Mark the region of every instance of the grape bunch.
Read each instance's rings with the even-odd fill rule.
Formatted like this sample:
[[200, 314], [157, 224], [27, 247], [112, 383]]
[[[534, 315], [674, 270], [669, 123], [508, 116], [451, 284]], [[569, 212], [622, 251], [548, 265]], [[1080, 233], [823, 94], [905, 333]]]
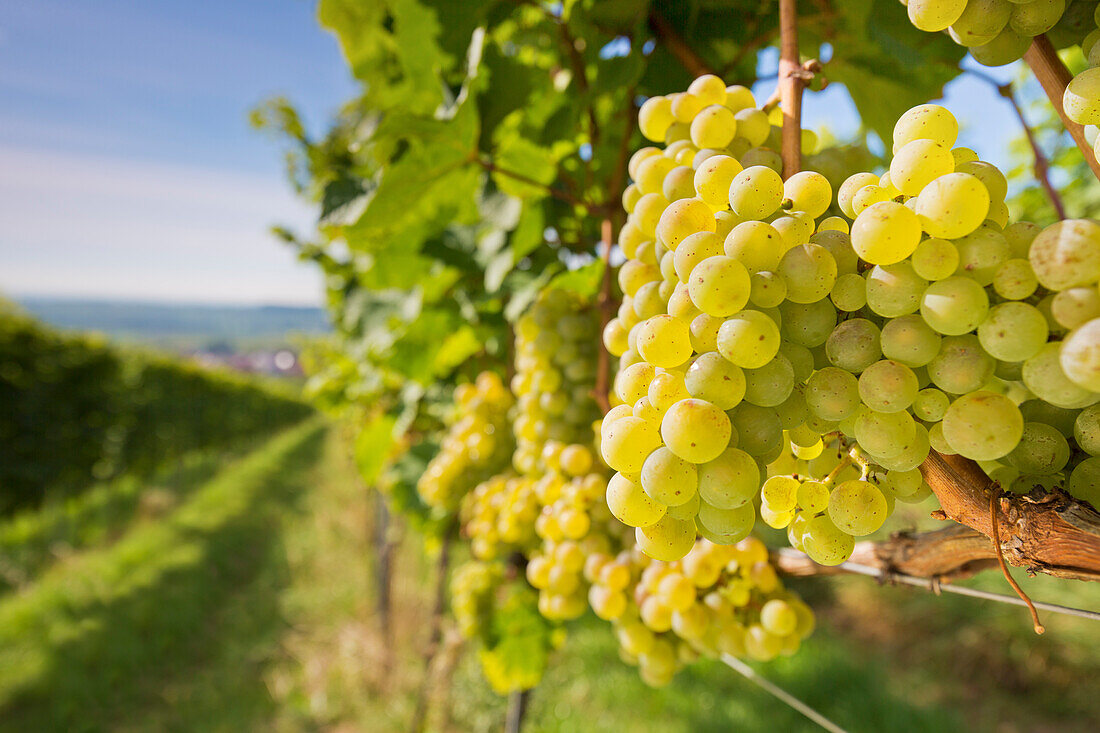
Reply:
[[435, 510], [448, 513], [456, 510], [465, 494], [482, 480], [500, 471], [510, 460], [514, 446], [508, 416], [514, 402], [511, 394], [498, 375], [490, 372], [482, 372], [473, 383], [464, 383], [455, 388], [453, 417], [439, 450], [417, 482], [417, 491], [425, 502]]
[[801, 641], [811, 633], [815, 624], [812, 612], [796, 595], [785, 590], [768, 559], [767, 548], [756, 538], [747, 538], [734, 546], [716, 545], [704, 539], [698, 540], [683, 559], [672, 562], [653, 561], [635, 548], [614, 555], [590, 555], [584, 573], [592, 584], [588, 597], [596, 615], [612, 622], [624, 660], [637, 666], [644, 682], [657, 687], [667, 684], [678, 669], [698, 656], [714, 658], [724, 654], [766, 661], [798, 651]]
[[[1093, 0], [906, 0], [909, 21], [920, 30], [932, 32], [946, 31], [956, 43], [967, 48], [971, 56], [980, 64], [991, 67], [1002, 66], [1022, 58], [1036, 36], [1047, 33], [1056, 47], [1078, 46], [1089, 67], [1074, 77], [1065, 90], [1063, 104], [1067, 117], [1082, 125], [1100, 126], [1100, 5]], [[1100, 152], [1100, 134], [1092, 144]], [[1096, 135], [1095, 126], [1089, 134]]]
[[669, 562], [685, 557], [700, 536], [716, 544], [734, 544], [750, 534], [758, 514], [818, 561], [835, 565], [850, 556], [855, 538], [880, 529], [898, 499], [917, 500], [929, 494], [918, 469], [932, 448], [973, 459], [1007, 485], [1022, 491], [1066, 477], [1070, 494], [1097, 503], [1090, 439], [1100, 382], [1100, 312], [1094, 309], [1100, 272], [1100, 225], [1088, 220], [1064, 221], [1047, 228], [1009, 222], [1004, 175], [969, 149], [954, 147], [959, 126], [948, 110], [934, 105], [918, 105], [900, 118], [893, 134], [893, 156], [887, 172], [851, 175], [836, 191], [822, 174], [806, 170], [785, 180], [744, 147], [769, 138], [767, 113], [752, 109], [748, 92], [704, 75], [685, 94], [647, 100], [638, 114], [642, 133], [666, 146], [643, 148], [629, 162], [633, 183], [622, 201], [629, 215], [617, 241], [626, 259], [619, 272], [623, 304], [603, 333], [606, 348], [621, 360], [611, 407], [601, 426], [601, 455], [615, 472], [605, 494], [611, 513], [635, 530], [637, 546], [652, 559]]

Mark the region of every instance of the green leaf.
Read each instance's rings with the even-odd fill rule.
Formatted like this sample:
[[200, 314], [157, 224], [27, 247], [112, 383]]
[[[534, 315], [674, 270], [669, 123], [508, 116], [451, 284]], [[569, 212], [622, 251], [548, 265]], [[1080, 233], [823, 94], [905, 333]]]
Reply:
[[394, 443], [394, 430], [395, 418], [388, 415], [382, 414], [374, 417], [359, 432], [355, 441], [354, 453], [357, 466], [364, 481], [369, 485], [373, 485], [378, 478], [384, 466]]
[[604, 262], [600, 259], [596, 259], [580, 267], [559, 274], [550, 281], [547, 287], [564, 290], [576, 293], [587, 298], [592, 298], [598, 293], [602, 282], [604, 270]]
[[[494, 183], [500, 190], [520, 198], [540, 198], [546, 195], [545, 188], [555, 180], [557, 171], [557, 162], [552, 152], [517, 134], [509, 134], [499, 141], [493, 153], [494, 164], [505, 173], [494, 171], [492, 175]], [[514, 176], [506, 173], [518, 174], [541, 185], [534, 185], [518, 179]]]

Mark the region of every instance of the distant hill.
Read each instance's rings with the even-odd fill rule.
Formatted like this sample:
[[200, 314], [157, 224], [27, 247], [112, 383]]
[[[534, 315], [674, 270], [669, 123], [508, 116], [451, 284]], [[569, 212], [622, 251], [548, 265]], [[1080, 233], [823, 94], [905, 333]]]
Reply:
[[219, 342], [236, 345], [282, 344], [293, 334], [308, 335], [326, 333], [331, 330], [325, 309], [316, 307], [183, 304], [28, 297], [17, 301], [29, 314], [57, 328], [81, 331], [97, 331], [118, 339], [182, 347], [199, 347]]

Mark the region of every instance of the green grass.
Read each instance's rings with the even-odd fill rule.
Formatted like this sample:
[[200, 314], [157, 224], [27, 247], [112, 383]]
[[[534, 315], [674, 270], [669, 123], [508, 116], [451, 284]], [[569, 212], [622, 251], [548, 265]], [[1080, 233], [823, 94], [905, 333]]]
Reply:
[[[166, 512], [130, 523], [44, 571], [34, 583], [0, 601], [0, 731], [406, 731], [421, 677], [433, 577], [420, 536], [406, 532], [394, 568], [394, 633], [385, 640], [378, 630], [373, 597], [372, 496], [357, 479], [345, 435], [312, 421], [280, 435], [211, 477], [197, 474], [178, 488], [182, 500]], [[753, 667], [850, 731], [1094, 731], [1100, 728], [1100, 707], [1092, 693], [1100, 673], [1100, 623], [1044, 614], [1048, 635], [1036, 638], [1023, 609], [904, 588], [881, 588], [871, 579], [852, 577], [798, 581], [797, 587], [819, 612], [819, 629], [795, 657]], [[607, 625], [589, 616], [575, 625], [532, 698], [525, 731], [814, 731], [815, 726], [720, 663], [702, 660], [683, 670], [666, 689], [651, 690], [620, 659]], [[451, 642], [444, 654], [458, 665], [433, 692], [432, 731], [500, 731], [506, 702], [489, 691], [470, 648]], [[1038, 599], [1092, 608], [1100, 607], [1100, 585], [1021, 578]], [[1007, 593], [1002, 578], [990, 572], [970, 582]], [[392, 671], [381, 668], [385, 648], [396, 657]]]

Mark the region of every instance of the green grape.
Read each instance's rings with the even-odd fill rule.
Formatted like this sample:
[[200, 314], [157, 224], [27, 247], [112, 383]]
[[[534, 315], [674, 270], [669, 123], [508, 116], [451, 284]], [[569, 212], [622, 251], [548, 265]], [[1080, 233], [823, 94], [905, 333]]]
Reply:
[[855, 422], [855, 438], [863, 448], [878, 457], [888, 458], [900, 455], [914, 437], [916, 428], [913, 418], [906, 412], [883, 413], [868, 409], [860, 410], [859, 416]]
[[661, 193], [648, 193], [641, 196], [634, 208], [632, 220], [642, 233], [651, 238], [655, 235], [656, 227], [662, 214], [669, 204], [669, 200]]
[[775, 510], [784, 512], [795, 510], [797, 503], [797, 493], [801, 483], [790, 476], [772, 476], [765, 481], [761, 488], [761, 499]]
[[1086, 323], [1068, 335], [1061, 346], [1060, 359], [1062, 369], [1071, 382], [1084, 389], [1095, 393], [1100, 391], [1100, 319], [1095, 319]]
[[634, 296], [645, 283], [659, 281], [661, 276], [658, 268], [651, 264], [644, 263], [634, 260], [627, 260], [620, 269], [618, 275], [618, 282], [625, 295]]
[[829, 251], [837, 265], [838, 275], [858, 272], [859, 260], [851, 246], [850, 235], [844, 232], [835, 230], [818, 231], [811, 237], [810, 241], [823, 247]]
[[786, 299], [787, 291], [787, 285], [785, 280], [775, 273], [767, 271], [751, 272], [750, 279], [750, 291], [749, 300], [752, 304], [762, 308], [773, 308], [779, 305]]
[[825, 213], [832, 201], [832, 190], [828, 180], [819, 173], [808, 171], [802, 171], [791, 176], [784, 184], [784, 197], [792, 202], [791, 209], [805, 212], [811, 217], [815, 219]]
[[1100, 405], [1094, 404], [1082, 410], [1077, 416], [1074, 423], [1073, 434], [1076, 442], [1081, 449], [1090, 455], [1100, 455]]
[[936, 331], [945, 335], [961, 335], [974, 330], [985, 318], [989, 309], [988, 297], [981, 285], [969, 278], [961, 276], [953, 276], [930, 284], [921, 299], [920, 312], [925, 321]]
[[787, 358], [794, 371], [796, 385], [804, 383], [814, 370], [814, 359], [812, 353], [805, 347], [789, 342], [781, 342], [778, 353]]
[[1030, 247], [1035, 238], [1041, 231], [1041, 227], [1033, 223], [1022, 221], [1011, 224], [1003, 229], [1014, 259], [1027, 259]]
[[691, 348], [698, 353], [717, 350], [717, 333], [724, 320], [704, 313], [700, 313], [692, 321], [690, 325], [691, 341]]
[[720, 210], [715, 213], [716, 228], [715, 233], [723, 242], [736, 225], [744, 221], [735, 214], [727, 210]]
[[713, 104], [701, 110], [691, 121], [690, 131], [692, 143], [700, 148], [724, 148], [732, 141], [736, 132], [737, 124], [733, 111], [721, 104]]
[[857, 374], [880, 358], [881, 354], [879, 329], [873, 322], [859, 317], [842, 321], [833, 331], [826, 342], [826, 352], [829, 362], [835, 366]]
[[1013, 300], [1019, 300], [1029, 297], [1037, 289], [1038, 281], [1028, 259], [1016, 258], [1007, 260], [1000, 265], [995, 272], [992, 284], [997, 294], [1006, 299]]
[[771, 127], [766, 113], [757, 109], [743, 109], [735, 113], [739, 136], [745, 138], [753, 148], [763, 143], [767, 138]]
[[756, 108], [756, 102], [751, 90], [744, 86], [740, 85], [731, 85], [726, 88], [726, 97], [725, 104], [736, 112], [746, 109]]
[[675, 119], [672, 113], [672, 103], [667, 97], [657, 96], [648, 99], [644, 102], [639, 110], [639, 127], [643, 136], [654, 142], [662, 142], [669, 127]]
[[910, 142], [921, 139], [931, 140], [946, 148], [950, 149], [954, 144], [958, 134], [958, 123], [950, 111], [940, 105], [924, 104], [911, 108], [898, 119], [893, 131], [893, 150], [898, 150]]
[[[912, 437], [905, 443], [897, 454], [889, 457], [874, 456], [874, 460], [884, 468], [897, 471], [907, 471], [916, 468], [924, 462], [928, 455], [930, 447], [930, 443], [928, 430], [919, 423], [915, 423]], [[888, 500], [893, 499], [889, 495]]]
[[1089, 502], [1095, 508], [1100, 508], [1100, 458], [1090, 457], [1080, 462], [1071, 473], [1066, 487], [1069, 494], [1080, 500]]
[[1031, 43], [1031, 37], [1018, 34], [1011, 26], [1007, 26], [991, 40], [983, 45], [971, 47], [969, 52], [976, 62], [984, 66], [993, 67], [1006, 65], [1022, 58]]
[[727, 155], [714, 155], [709, 157], [698, 166], [694, 174], [693, 183], [699, 198], [711, 206], [718, 209], [726, 209], [729, 204], [729, 191], [732, 181], [743, 169], [740, 163], [734, 158]]
[[954, 244], [944, 239], [929, 238], [919, 244], [911, 257], [911, 264], [917, 275], [928, 280], [941, 280], [953, 274], [958, 267], [959, 257], [958, 251]]
[[867, 304], [867, 284], [864, 278], [856, 273], [846, 273], [837, 278], [830, 293], [830, 299], [838, 310], [849, 312], [857, 311]]
[[752, 503], [747, 503], [732, 509], [720, 509], [711, 505], [704, 501], [701, 504], [698, 516], [698, 523], [714, 534], [722, 537], [725, 544], [733, 544], [748, 536], [754, 526], [756, 516], [754, 507]]
[[831, 334], [836, 323], [836, 309], [827, 298], [810, 304], [783, 303], [780, 307], [783, 322], [781, 328], [783, 335], [792, 342], [807, 348], [813, 348], [824, 344]]
[[814, 232], [814, 220], [800, 212], [792, 212], [792, 215], [776, 218], [771, 223], [773, 228], [780, 233], [784, 250], [788, 250], [799, 245], [805, 245]]
[[978, 178], [986, 187], [989, 193], [991, 204], [995, 202], [1003, 202], [1007, 193], [1007, 180], [997, 167], [985, 161], [973, 161], [960, 164], [956, 168], [956, 172], [968, 173]]
[[663, 183], [666, 176], [677, 165], [674, 161], [662, 155], [657, 155], [646, 159], [639, 164], [635, 184], [640, 192], [644, 194], [653, 193], [663, 195]]
[[936, 422], [941, 420], [950, 404], [950, 400], [944, 392], [934, 388], [928, 388], [919, 391], [912, 404], [912, 412], [917, 418], [929, 422]]
[[696, 197], [696, 191], [694, 185], [694, 169], [689, 166], [679, 165], [668, 173], [662, 185], [662, 194], [669, 202]]
[[785, 281], [787, 288], [787, 299], [793, 302], [805, 304], [815, 302], [828, 296], [837, 278], [837, 266], [830, 253], [824, 248], [815, 244], [804, 244], [790, 249], [784, 254], [779, 264], [777, 272]]
[[999, 267], [1010, 258], [1011, 250], [1006, 239], [998, 228], [988, 225], [984, 225], [976, 231], [955, 241], [959, 256], [957, 274], [969, 276], [983, 286], [991, 284]]
[[616, 375], [615, 386], [616, 393], [624, 403], [632, 405], [643, 396], [647, 395], [650, 383], [656, 374], [653, 366], [643, 362], [639, 362], [624, 369]]
[[1074, 424], [1078, 414], [1078, 409], [1058, 407], [1038, 399], [1031, 399], [1021, 402], [1019, 406], [1026, 421], [1040, 422], [1053, 426], [1068, 437], [1074, 435]]
[[1062, 291], [1054, 295], [1051, 305], [1051, 314], [1060, 325], [1071, 330], [1076, 328], [1100, 316], [1100, 292], [1095, 288], [1077, 287]]
[[831, 216], [822, 220], [817, 227], [816, 232], [831, 231], [837, 231], [846, 234], [851, 230], [848, 223], [843, 217]]
[[854, 194], [851, 201], [851, 207], [853, 212], [857, 216], [871, 206], [877, 203], [889, 201], [893, 198], [892, 192], [880, 186], [876, 183], [864, 187]]
[[685, 123], [690, 123], [695, 116], [703, 109], [704, 105], [703, 99], [691, 93], [676, 93], [668, 96], [672, 101], [672, 111], [673, 115], [678, 122]]
[[653, 146], [647, 146], [641, 148], [632, 154], [628, 162], [628, 173], [631, 179], [637, 180], [639, 168], [642, 162], [654, 156], [660, 156], [662, 151], [658, 148]]
[[944, 30], [958, 19], [967, 5], [966, 0], [909, 0], [907, 9], [910, 20], [917, 29], [929, 32], [938, 32]]
[[640, 324], [637, 339], [637, 349], [646, 361], [656, 367], [670, 368], [682, 364], [689, 359], [692, 353], [689, 324], [682, 319], [667, 315], [655, 315]]
[[740, 261], [749, 272], [776, 271], [783, 253], [781, 235], [768, 223], [756, 221], [746, 221], [738, 224], [731, 230], [724, 242], [724, 254]]
[[716, 228], [713, 212], [707, 204], [699, 199], [693, 198], [680, 200], [670, 203], [661, 216], [656, 229], [658, 240], [668, 249], [674, 251], [682, 240], [690, 235], [701, 231], [714, 232]]
[[703, 312], [716, 317], [732, 316], [746, 306], [751, 288], [751, 283], [748, 272], [740, 262], [728, 256], [718, 255], [701, 260], [693, 269], [688, 284], [688, 289], [693, 303]]
[[1017, 406], [1005, 396], [987, 391], [976, 391], [956, 399], [948, 409], [942, 421], [943, 436], [957, 453], [975, 460], [995, 460], [1008, 454], [1020, 441], [1023, 431], [1024, 419]]
[[1066, 117], [1082, 125], [1100, 125], [1100, 67], [1095, 67], [1081, 72], [1071, 79], [1063, 95], [1063, 106]]
[[891, 491], [898, 497], [907, 497], [916, 494], [920, 489], [923, 482], [923, 477], [918, 468], [906, 471], [886, 471], [885, 480]]
[[1036, 397], [1057, 407], [1070, 408], [1083, 407], [1094, 402], [1094, 397], [1089, 390], [1070, 379], [1063, 367], [1060, 353], [1066, 346], [1056, 343], [1046, 343], [1038, 353], [1024, 362], [1022, 377], [1024, 384]]
[[601, 452], [607, 465], [614, 470], [624, 473], [637, 473], [641, 471], [645, 458], [660, 445], [661, 435], [652, 425], [637, 417], [629, 416], [618, 419], [607, 428], [604, 439], [601, 443]]
[[919, 306], [921, 298], [927, 286], [928, 282], [916, 274], [911, 264], [907, 260], [890, 265], [876, 265], [866, 274], [866, 294], [868, 307], [876, 314], [890, 318], [894, 318], [915, 312]]
[[892, 264], [905, 259], [913, 253], [921, 239], [921, 226], [917, 215], [904, 205], [891, 201], [884, 201], [872, 205], [858, 215], [852, 226], [851, 235], [852, 246], [861, 259], [872, 264]]
[[640, 478], [642, 487], [646, 494], [655, 501], [667, 506], [678, 506], [690, 500], [697, 493], [698, 477], [696, 466], [674, 454], [667, 447], [661, 446], [650, 453], [643, 465]]
[[777, 172], [768, 167], [757, 165], [746, 168], [733, 179], [728, 192], [731, 209], [740, 216], [747, 219], [762, 219], [774, 213], [779, 207], [783, 197], [783, 181]]
[[836, 367], [827, 367], [814, 373], [807, 382], [805, 397], [807, 406], [813, 413], [826, 420], [840, 421], [856, 413], [860, 403], [858, 380], [849, 372]]
[[773, 359], [778, 352], [781, 340], [780, 331], [773, 320], [762, 312], [753, 310], [745, 310], [729, 318], [719, 329], [717, 341], [718, 351], [730, 362], [745, 369], [753, 369], [762, 367]]
[[1023, 361], [1035, 355], [1047, 341], [1049, 331], [1046, 319], [1038, 309], [1026, 303], [1015, 301], [1009, 301], [995, 306], [989, 310], [988, 316], [978, 327], [977, 334], [982, 347], [994, 358], [1009, 362]]
[[917, 198], [916, 211], [924, 229], [930, 236], [945, 239], [957, 239], [973, 232], [986, 218], [990, 203], [988, 191], [979, 179], [967, 173], [947, 173], [927, 183]]
[[760, 407], [743, 401], [730, 412], [731, 423], [738, 436], [738, 447], [745, 452], [756, 457], [766, 456], [782, 448], [782, 427], [775, 409]]
[[701, 311], [695, 306], [690, 297], [690, 293], [687, 284], [682, 282], [675, 285], [669, 297], [667, 307], [668, 314], [674, 317], [684, 319], [692, 319], [701, 314]]
[[901, 363], [887, 359], [879, 361], [865, 368], [858, 378], [858, 389], [860, 398], [868, 407], [879, 412], [896, 412], [908, 408], [915, 398], [919, 390], [917, 378], [910, 368]]
[[976, 336], [970, 334], [962, 336], [950, 337], [943, 339], [939, 353], [927, 366], [929, 378], [937, 387], [950, 394], [963, 394], [977, 390], [987, 383], [992, 376], [995, 365], [994, 360], [985, 352]]
[[753, 404], [764, 407], [775, 407], [785, 402], [790, 395], [794, 387], [794, 371], [789, 361], [781, 354], [777, 353], [773, 359], [763, 366], [759, 368], [743, 370], [746, 384], [744, 399]]
[[827, 514], [808, 520], [802, 538], [803, 551], [815, 562], [822, 565], [833, 566], [843, 563], [850, 557], [854, 548], [854, 539], [851, 534], [845, 532], [837, 527]]
[[649, 497], [638, 483], [634, 482], [617, 472], [608, 483], [606, 497], [608, 507], [614, 516], [628, 526], [637, 527], [648, 526], [660, 520], [666, 514], [666, 506]]
[[954, 172], [954, 160], [949, 147], [930, 139], [915, 139], [895, 149], [893, 158], [890, 164], [890, 182], [905, 196], [918, 196], [928, 184], [940, 177]]
[[648, 282], [640, 287], [632, 299], [632, 305], [639, 322], [643, 322], [652, 317], [664, 313], [665, 309], [665, 300], [662, 296], [661, 291], [662, 282]]
[[927, 365], [939, 352], [942, 338], [927, 325], [920, 316], [913, 314], [904, 316], [888, 321], [882, 330], [880, 338], [881, 349], [884, 356], [913, 368]]
[[704, 503], [713, 507], [726, 510], [737, 508], [751, 502], [760, 488], [760, 472], [756, 462], [748, 453], [737, 448], [728, 447], [714, 459], [698, 467], [698, 491]]
[[810, 480], [799, 482], [796, 493], [796, 503], [801, 510], [812, 513], [818, 513], [826, 510], [828, 504], [829, 488], [821, 482]]
[[707, 401], [693, 398], [679, 401], [671, 406], [664, 415], [661, 426], [660, 436], [671, 451], [681, 458], [696, 464], [708, 462], [718, 456], [729, 444], [731, 435], [731, 424], [728, 416], [715, 405]]
[[725, 85], [721, 78], [712, 74], [705, 74], [694, 79], [688, 87], [687, 91], [700, 99], [704, 105], [725, 104], [727, 100], [727, 93]]
[[950, 35], [958, 44], [968, 47], [980, 46], [991, 41], [1008, 24], [1011, 6], [1006, 0], [969, 0], [962, 14], [949, 28]]
[[880, 489], [869, 482], [861, 480], [852, 480], [841, 483], [832, 490], [828, 504], [828, 516], [836, 528], [850, 535], [859, 536], [871, 534], [882, 526], [888, 516], [887, 501]]
[[967, 162], [976, 161], [979, 159], [977, 153], [970, 148], [962, 146], [958, 146], [951, 149], [956, 166]]
[[638, 548], [649, 557], [659, 561], [670, 562], [684, 558], [694, 545], [696, 536], [695, 520], [679, 520], [666, 515], [653, 524], [635, 529], [635, 538]]
[[701, 501], [697, 490], [688, 501], [679, 505], [668, 507], [668, 514], [675, 518], [683, 520], [694, 519], [698, 513]]
[[629, 184], [624, 190], [621, 199], [622, 207], [627, 214], [633, 213], [636, 205], [643, 194], [640, 192], [635, 184]]
[[687, 370], [684, 379], [686, 390], [691, 397], [708, 401], [723, 410], [730, 410], [742, 401], [745, 393], [746, 383], [743, 371], [720, 354], [712, 351], [700, 355]]
[[1055, 427], [1035, 422], [1025, 422], [1020, 442], [1004, 459], [1010, 465], [1017, 469], [1021, 473], [1043, 475], [1053, 474], [1062, 470], [1069, 460], [1071, 452], [1067, 439]]
[[676, 371], [662, 371], [653, 377], [648, 387], [647, 396], [651, 404], [662, 414], [674, 403], [690, 396], [686, 388], [684, 375]]
[[858, 212], [854, 211], [852, 204], [853, 198], [857, 192], [870, 185], [877, 185], [878, 177], [871, 173], [864, 172], [854, 174], [845, 180], [837, 191], [837, 202], [842, 212], [851, 219], [855, 218]]
[[1065, 0], [1033, 0], [1025, 4], [1013, 4], [1011, 8], [1009, 23], [1014, 31], [1022, 36], [1030, 38], [1037, 36], [1050, 30], [1061, 18], [1066, 6]]

